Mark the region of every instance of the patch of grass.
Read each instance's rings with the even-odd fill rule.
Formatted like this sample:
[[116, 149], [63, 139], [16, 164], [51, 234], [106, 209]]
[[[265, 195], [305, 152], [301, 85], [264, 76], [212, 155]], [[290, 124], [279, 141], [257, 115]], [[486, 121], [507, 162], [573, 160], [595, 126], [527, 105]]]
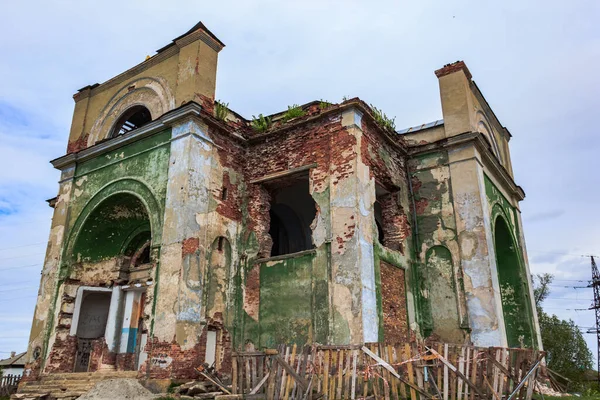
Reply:
[[321, 99], [319, 105], [320, 109], [323, 110], [324, 110], [332, 105], [332, 103], [325, 101]]
[[395, 131], [396, 128], [395, 123], [395, 116], [394, 118], [390, 118], [382, 111], [377, 108], [371, 104], [370, 106], [372, 110], [373, 114], [374, 117], [377, 122], [386, 129], [388, 130]]
[[220, 120], [225, 121], [229, 111], [228, 110], [228, 103], [225, 103], [217, 100], [216, 102], [215, 100], [215, 117]]
[[182, 385], [182, 383], [171, 382], [168, 388], [167, 389], [167, 393], [174, 393], [176, 388]]
[[253, 129], [257, 132], [264, 132], [270, 128], [272, 123], [270, 117], [265, 117], [261, 114], [260, 113], [258, 117], [253, 116], [253, 120], [251, 121], [251, 125]]
[[154, 399], [156, 400], [177, 400], [173, 397], [169, 396], [162, 396], [160, 397]]
[[301, 117], [305, 115], [305, 113], [299, 105], [295, 104], [291, 106], [288, 106], [288, 109], [283, 116], [282, 119], [286, 122], [294, 118]]

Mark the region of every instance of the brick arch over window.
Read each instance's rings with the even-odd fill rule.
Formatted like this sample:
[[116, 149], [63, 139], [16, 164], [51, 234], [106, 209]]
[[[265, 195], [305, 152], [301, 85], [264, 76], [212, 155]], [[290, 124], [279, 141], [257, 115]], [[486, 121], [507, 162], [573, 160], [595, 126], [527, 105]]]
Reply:
[[119, 195], [131, 196], [139, 202], [147, 215], [151, 236], [151, 245], [155, 246], [161, 243], [162, 225], [162, 220], [163, 212], [157, 200], [149, 188], [142, 182], [138, 180], [129, 178], [125, 178], [112, 182], [99, 190], [85, 206], [77, 218], [68, 235], [67, 245], [65, 246], [62, 258], [62, 274], [68, 274], [68, 269], [73, 265], [76, 260], [75, 249], [77, 241], [86, 223], [101, 205], [106, 201]]
[[151, 115], [152, 120], [175, 108], [175, 98], [164, 78], [142, 77], [128, 82], [119, 89], [110, 99], [100, 113], [90, 131], [87, 146], [91, 146], [98, 141], [109, 137], [114, 126], [118, 119], [129, 109], [135, 106], [143, 106], [147, 108]]

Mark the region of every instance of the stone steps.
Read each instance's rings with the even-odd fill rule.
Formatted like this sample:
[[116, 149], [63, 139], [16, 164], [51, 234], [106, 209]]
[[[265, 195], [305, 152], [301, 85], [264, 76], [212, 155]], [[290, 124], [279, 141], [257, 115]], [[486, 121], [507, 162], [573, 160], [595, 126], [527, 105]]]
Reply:
[[116, 379], [137, 378], [137, 371], [114, 371], [106, 372], [102, 372], [88, 373], [61, 373], [46, 375], [42, 376], [39, 380], [35, 381], [22, 382], [19, 386], [18, 394], [29, 396], [25, 398], [35, 398], [35, 396], [49, 393], [51, 397], [58, 399], [69, 399], [78, 397], [93, 388], [95, 384], [101, 381], [109, 379]]

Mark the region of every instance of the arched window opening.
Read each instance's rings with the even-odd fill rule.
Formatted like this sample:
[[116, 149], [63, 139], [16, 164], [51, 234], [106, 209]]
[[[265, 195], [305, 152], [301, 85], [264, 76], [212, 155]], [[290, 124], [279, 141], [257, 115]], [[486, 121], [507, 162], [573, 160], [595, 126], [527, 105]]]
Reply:
[[131, 263], [132, 268], [133, 267], [138, 267], [142, 265], [149, 264], [151, 260], [150, 257], [150, 242], [148, 241], [135, 253]]
[[147, 124], [152, 121], [151, 113], [145, 106], [137, 105], [125, 111], [121, 117], [117, 121], [111, 133], [110, 137], [114, 137], [128, 133]]
[[273, 242], [271, 256], [275, 256], [295, 253], [313, 248], [311, 224], [316, 215], [316, 208], [314, 200], [310, 194], [308, 174], [287, 181], [285, 186], [276, 184], [271, 187], [270, 227], [269, 233]]
[[380, 244], [384, 244], [384, 231], [382, 226], [383, 224], [382, 209], [381, 204], [378, 198], [374, 204], [374, 211], [375, 221], [378, 233], [378, 240]]
[[507, 339], [509, 347], [532, 347], [531, 316], [527, 294], [527, 282], [522, 272], [518, 252], [518, 248], [515, 244], [508, 225], [503, 217], [498, 217], [495, 222], [494, 237], [494, 242], [502, 305]]

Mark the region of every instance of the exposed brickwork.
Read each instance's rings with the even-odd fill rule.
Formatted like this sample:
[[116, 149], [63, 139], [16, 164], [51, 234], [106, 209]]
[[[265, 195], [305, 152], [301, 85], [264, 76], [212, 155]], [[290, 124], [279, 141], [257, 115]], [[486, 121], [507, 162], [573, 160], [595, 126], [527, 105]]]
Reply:
[[246, 280], [244, 294], [244, 311], [252, 318], [258, 321], [259, 317], [260, 297], [260, 265], [258, 263], [246, 273]]
[[215, 320], [210, 320], [200, 336], [199, 341], [192, 349], [184, 350], [175, 342], [161, 342], [154, 338], [147, 343], [146, 350], [148, 353], [148, 360], [140, 369], [140, 376], [147, 377], [151, 379], [194, 379], [199, 376], [195, 369], [203, 364], [206, 352], [207, 330], [216, 330], [221, 333], [217, 343], [218, 367], [219, 372], [226, 374], [230, 374], [231, 370], [231, 355], [232, 347], [230, 334], [223, 327], [222, 322]]
[[188, 255], [193, 254], [199, 249], [199, 238], [195, 237], [191, 237], [193, 238], [188, 238], [182, 241], [182, 257], [184, 257]]
[[117, 370], [124, 371], [135, 371], [135, 353], [120, 353], [115, 355], [115, 366]]
[[[217, 210], [219, 214], [236, 221], [242, 221], [242, 216], [241, 203], [240, 199], [241, 195], [237, 186], [231, 183], [229, 172], [225, 171], [223, 175], [223, 186], [214, 193], [213, 194], [219, 203]], [[223, 191], [226, 190], [227, 198], [223, 200]]]
[[68, 335], [63, 339], [65, 335], [57, 334], [56, 339], [50, 352], [47, 363], [44, 371], [48, 373], [59, 372], [72, 372], [74, 368], [75, 359], [77, 348], [77, 337]]
[[447, 64], [442, 68], [435, 71], [436, 76], [439, 78], [461, 70], [463, 70], [468, 79], [472, 79], [472, 76], [466, 65], [463, 61], [458, 61], [450, 64]]
[[92, 350], [90, 356], [90, 361], [88, 371], [93, 372], [97, 371], [103, 363], [103, 356], [104, 352], [107, 347], [104, 338], [99, 338], [101, 339], [94, 340], [92, 344]]
[[383, 244], [387, 247], [393, 250], [398, 250], [404, 254], [403, 242], [411, 233], [410, 225], [408, 221], [408, 217], [399, 203], [398, 198], [398, 193], [390, 193], [380, 198], [379, 200], [382, 210], [382, 227], [384, 234], [384, 239]]
[[422, 215], [425, 211], [429, 203], [427, 199], [426, 198], [422, 198], [416, 201], [415, 202], [415, 211], [417, 215]]
[[380, 261], [381, 285], [381, 292], [384, 332], [384, 340], [388, 343], [405, 343], [409, 338], [409, 331], [407, 315], [406, 293], [405, 288], [405, 270], [393, 266], [386, 262]]
[[68, 154], [77, 152], [86, 148], [87, 148], [87, 143], [89, 134], [86, 134], [81, 136], [76, 140], [68, 144], [66, 153]]
[[253, 231], [255, 234], [258, 245], [258, 257], [261, 258], [270, 256], [271, 250], [273, 244], [271, 236], [269, 235], [270, 217], [269, 213], [271, 196], [268, 191], [261, 185], [253, 184], [249, 186], [248, 195], [249, 199], [248, 212], [250, 218], [249, 229]]
[[400, 187], [406, 187], [406, 181], [405, 164], [401, 149], [406, 147], [404, 140], [400, 137], [396, 138], [396, 145], [393, 145], [381, 135], [384, 135], [375, 124], [363, 118], [362, 126], [363, 134], [361, 144], [361, 157], [364, 164], [369, 166], [370, 172], [370, 176], [375, 179], [377, 183], [389, 190]]
[[200, 93], [195, 93], [194, 100], [200, 104], [205, 112], [211, 115], [213, 115], [214, 111], [214, 99], [204, 95]]

